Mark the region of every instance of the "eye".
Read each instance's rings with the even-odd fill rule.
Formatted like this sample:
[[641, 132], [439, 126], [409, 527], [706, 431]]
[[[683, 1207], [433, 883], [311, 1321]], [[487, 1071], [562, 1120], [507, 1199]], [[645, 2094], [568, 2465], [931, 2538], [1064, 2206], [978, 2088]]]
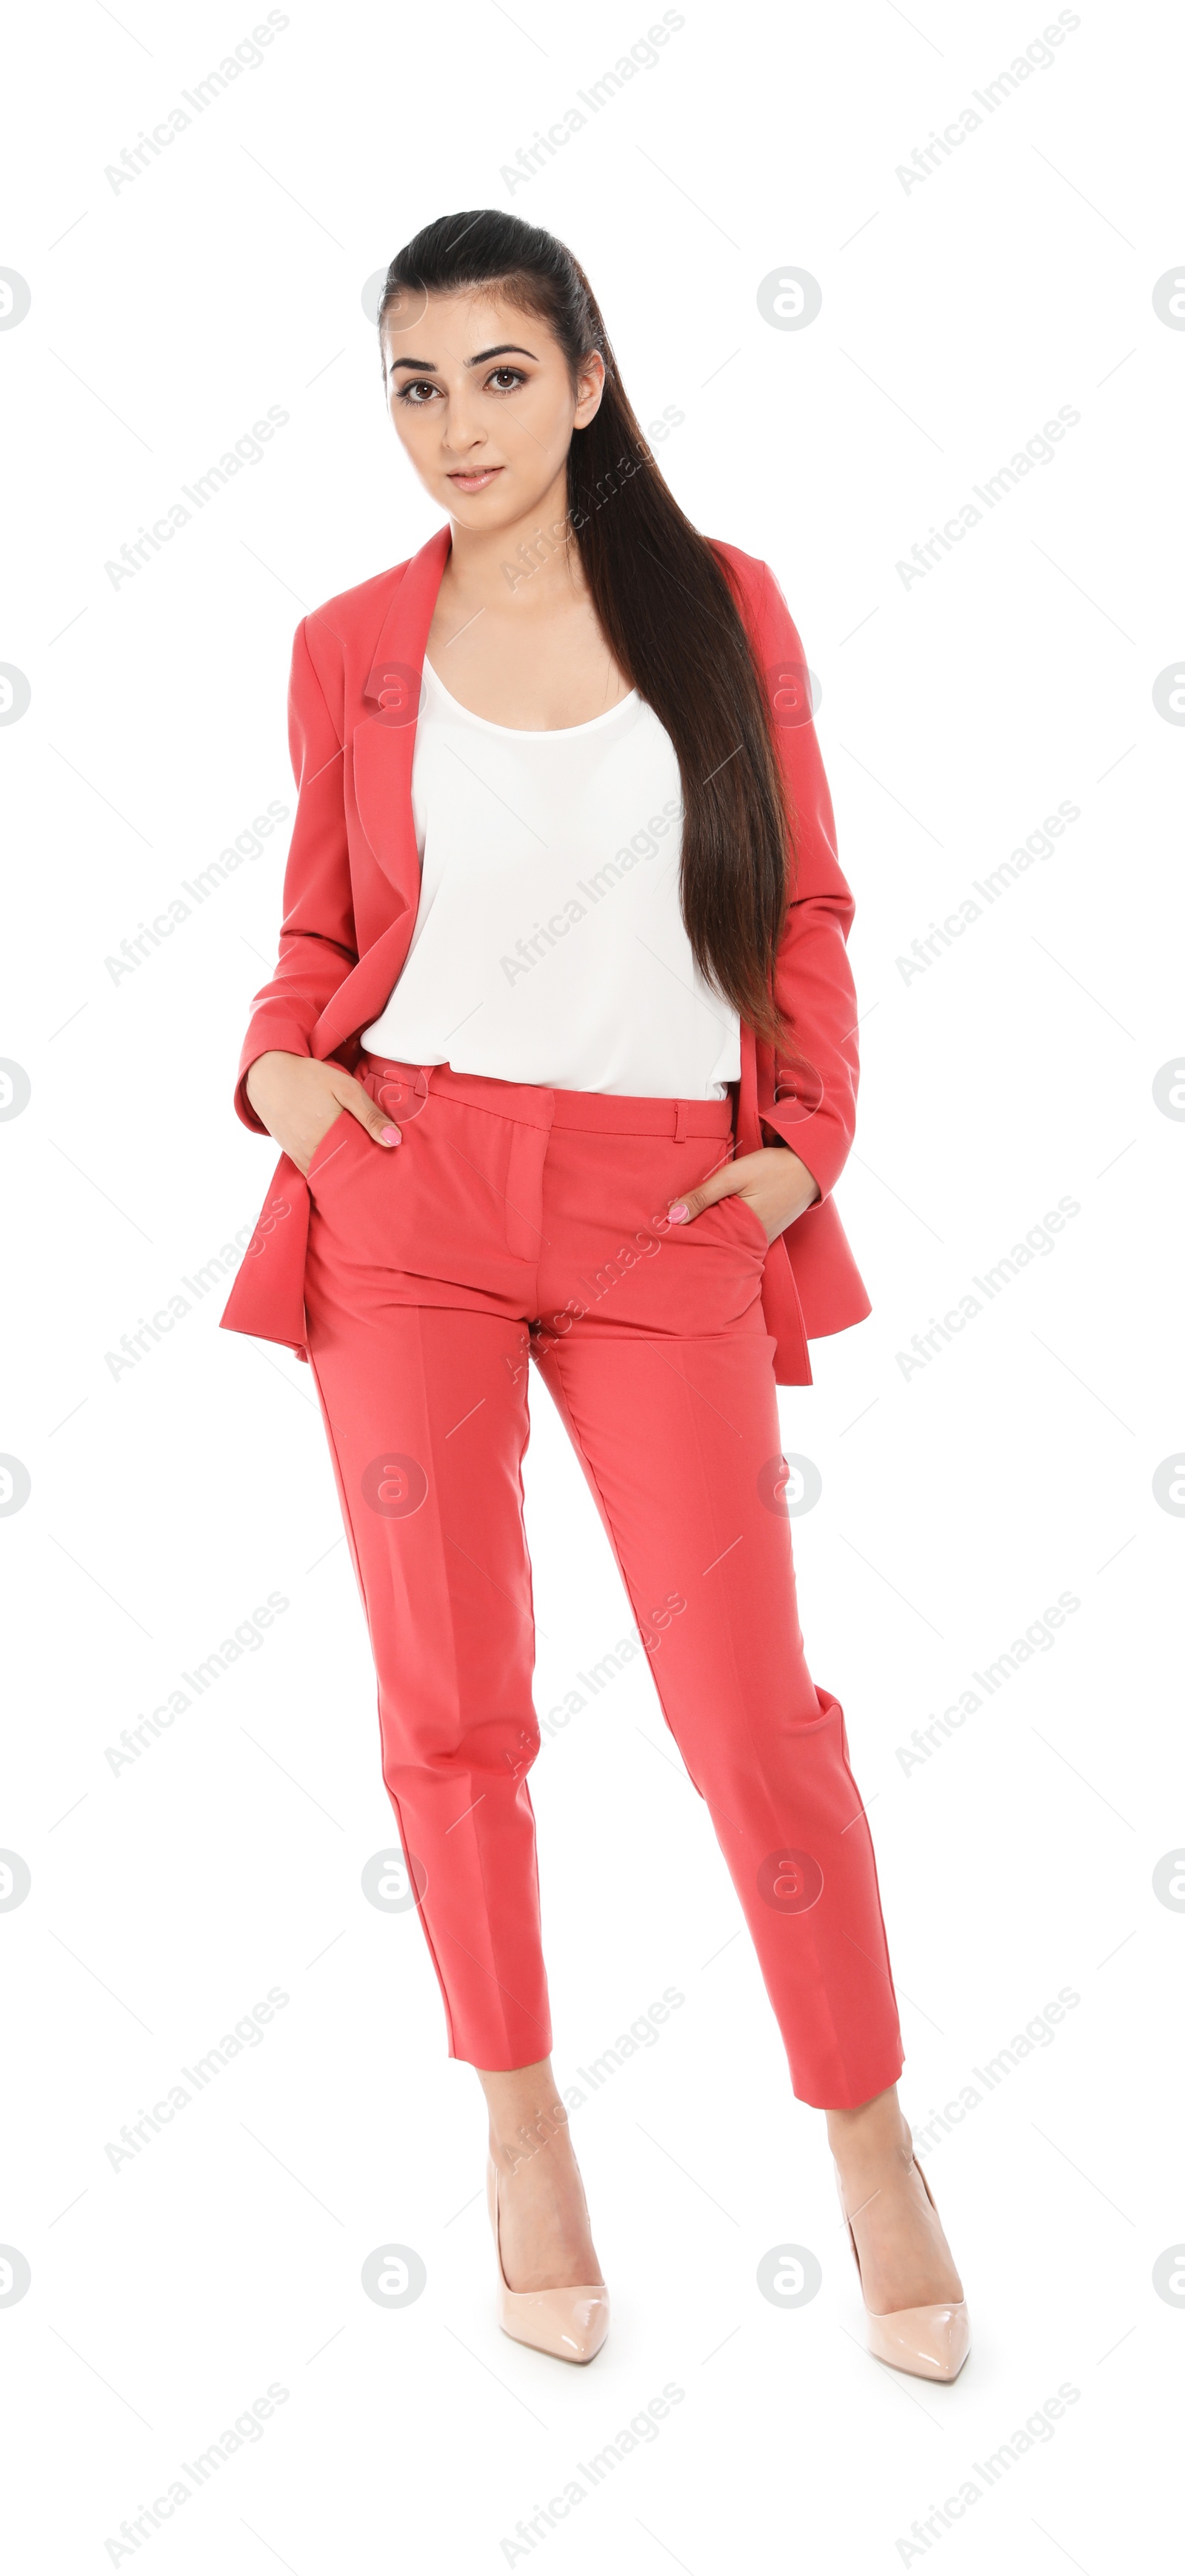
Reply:
[[414, 407], [425, 407], [417, 398], [422, 395], [435, 396], [437, 389], [427, 380], [412, 380], [398, 389], [397, 399]]
[[[492, 388], [498, 391], [509, 391], [526, 381], [525, 371], [507, 365], [495, 369], [487, 380], [487, 388]], [[499, 382], [500, 378], [509, 382]]]

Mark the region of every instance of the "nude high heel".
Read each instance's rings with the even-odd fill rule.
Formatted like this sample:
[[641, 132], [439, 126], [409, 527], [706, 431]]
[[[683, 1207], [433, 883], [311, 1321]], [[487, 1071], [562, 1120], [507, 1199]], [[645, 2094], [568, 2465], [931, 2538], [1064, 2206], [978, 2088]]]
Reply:
[[502, 2330], [510, 2337], [558, 2358], [583, 2365], [591, 2361], [604, 2343], [609, 2329], [609, 2297], [605, 2283], [519, 2292], [511, 2291], [506, 2281], [500, 2250], [497, 2170], [492, 2157], [487, 2162], [487, 2204], [494, 2237], [499, 2279]]
[[[951, 2383], [962, 2369], [970, 2348], [970, 2329], [966, 2301], [942, 2303], [876, 2314], [865, 2307], [868, 2347], [874, 2357], [901, 2371], [935, 2381]], [[851, 2222], [847, 2217], [838, 2167], [834, 2170], [841, 2208], [862, 2288], [859, 2255]], [[913, 2160], [932, 2208], [937, 2210], [923, 2169], [915, 2156]]]

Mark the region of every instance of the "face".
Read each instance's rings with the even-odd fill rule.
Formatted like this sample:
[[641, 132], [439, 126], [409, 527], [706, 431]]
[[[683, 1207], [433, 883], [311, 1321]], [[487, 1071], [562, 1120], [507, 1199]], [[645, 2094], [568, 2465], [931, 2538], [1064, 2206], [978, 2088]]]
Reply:
[[426, 491], [461, 525], [477, 530], [506, 528], [531, 517], [554, 495], [563, 472], [573, 429], [585, 427], [599, 407], [606, 370], [598, 353], [591, 354], [572, 389], [565, 357], [550, 327], [481, 287], [444, 294], [409, 295], [385, 317], [383, 332], [384, 375], [390, 413], [399, 438]]

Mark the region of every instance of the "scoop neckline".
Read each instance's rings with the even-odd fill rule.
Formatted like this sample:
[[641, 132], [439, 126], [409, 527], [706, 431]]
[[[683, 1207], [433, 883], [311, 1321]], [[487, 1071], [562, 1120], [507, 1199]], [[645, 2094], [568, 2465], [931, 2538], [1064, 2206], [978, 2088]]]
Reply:
[[471, 723], [493, 733], [519, 739], [545, 741], [583, 735], [604, 726], [629, 706], [638, 702], [638, 691], [633, 687], [612, 707], [597, 716], [574, 726], [553, 728], [523, 728], [504, 725], [482, 717], [454, 698], [425, 653], [424, 667], [445, 700]]

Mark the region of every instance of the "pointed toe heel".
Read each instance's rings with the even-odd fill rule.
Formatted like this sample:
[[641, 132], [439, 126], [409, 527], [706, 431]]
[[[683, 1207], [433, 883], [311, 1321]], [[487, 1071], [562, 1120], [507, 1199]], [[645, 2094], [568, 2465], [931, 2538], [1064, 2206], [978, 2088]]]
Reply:
[[487, 2164], [487, 2203], [494, 2240], [499, 2282], [501, 2328], [508, 2336], [554, 2357], [582, 2365], [591, 2361], [604, 2344], [609, 2328], [609, 2295], [604, 2282], [523, 2292], [511, 2291], [506, 2281], [500, 2250], [498, 2175], [492, 2157]]
[[953, 2382], [962, 2368], [970, 2350], [970, 2332], [966, 2302], [905, 2309], [878, 2315], [866, 2310], [868, 2348], [874, 2357], [903, 2372], [941, 2382]]
[[[897, 2370], [936, 2382], [953, 2383], [964, 2365], [970, 2349], [970, 2326], [966, 2302], [961, 2300], [874, 2314], [864, 2302], [868, 2350], [876, 2359]], [[836, 2186], [863, 2296], [862, 2274], [853, 2228], [847, 2215], [840, 2175], [836, 2167]], [[924, 2172], [915, 2156], [914, 2162], [931, 2207], [937, 2209]]]

